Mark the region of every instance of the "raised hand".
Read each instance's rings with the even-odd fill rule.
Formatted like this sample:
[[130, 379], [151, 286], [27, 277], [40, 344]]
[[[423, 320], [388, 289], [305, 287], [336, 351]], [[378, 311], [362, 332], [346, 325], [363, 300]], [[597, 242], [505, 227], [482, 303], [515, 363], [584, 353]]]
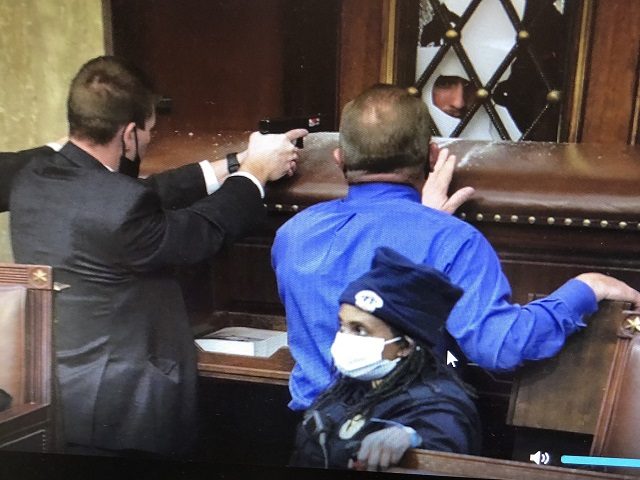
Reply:
[[446, 148], [441, 149], [433, 142], [430, 147], [430, 159], [437, 158], [432, 170], [429, 174], [422, 190], [422, 204], [428, 207], [446, 212], [452, 214], [464, 203], [474, 195], [475, 191], [471, 186], [464, 187], [457, 191], [449, 197], [448, 192], [452, 178], [456, 162], [456, 155], [449, 155], [449, 150]]

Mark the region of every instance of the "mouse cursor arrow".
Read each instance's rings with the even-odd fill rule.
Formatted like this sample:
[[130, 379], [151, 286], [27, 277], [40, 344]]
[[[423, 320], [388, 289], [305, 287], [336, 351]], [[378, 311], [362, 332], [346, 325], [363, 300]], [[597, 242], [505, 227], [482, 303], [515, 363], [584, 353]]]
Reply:
[[455, 369], [456, 365], [456, 362], [459, 360], [449, 351], [447, 351], [446, 364], [448, 365], [452, 365]]

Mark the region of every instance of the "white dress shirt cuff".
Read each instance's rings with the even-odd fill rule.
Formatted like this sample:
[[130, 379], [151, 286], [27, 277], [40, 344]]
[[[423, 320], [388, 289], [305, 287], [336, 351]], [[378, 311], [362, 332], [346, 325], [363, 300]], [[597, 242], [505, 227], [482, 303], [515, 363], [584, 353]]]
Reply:
[[202, 170], [206, 186], [207, 194], [209, 195], [213, 193], [220, 188], [220, 184], [214, 170], [212, 166], [208, 160], [204, 160], [198, 163]]
[[245, 177], [249, 179], [255, 184], [259, 191], [262, 199], [263, 198], [264, 200], [265, 194], [264, 189], [263, 187], [256, 177], [252, 174], [248, 172], [244, 171], [239, 171], [229, 175], [230, 177], [235, 176], [241, 176]]
[[57, 152], [58, 151], [60, 151], [63, 146], [63, 145], [60, 144], [56, 142], [50, 142], [45, 145]]

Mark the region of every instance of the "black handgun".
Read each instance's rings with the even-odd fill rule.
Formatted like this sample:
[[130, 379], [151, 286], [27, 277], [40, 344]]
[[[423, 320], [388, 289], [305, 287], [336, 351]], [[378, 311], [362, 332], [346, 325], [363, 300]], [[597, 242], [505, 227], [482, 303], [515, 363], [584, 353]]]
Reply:
[[[284, 133], [290, 130], [302, 128], [308, 130], [310, 133], [324, 131], [323, 118], [323, 114], [316, 114], [303, 117], [295, 117], [272, 119], [264, 119], [259, 121], [258, 130], [263, 134], [277, 134]], [[296, 140], [296, 146], [299, 148], [303, 148], [303, 141], [301, 137]]]

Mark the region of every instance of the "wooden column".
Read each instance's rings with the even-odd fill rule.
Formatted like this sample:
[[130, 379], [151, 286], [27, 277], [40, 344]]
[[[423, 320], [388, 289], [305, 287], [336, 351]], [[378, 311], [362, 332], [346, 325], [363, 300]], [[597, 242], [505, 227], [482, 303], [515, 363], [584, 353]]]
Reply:
[[340, 24], [340, 51], [338, 80], [339, 86], [338, 106], [340, 111], [345, 104], [356, 96], [364, 89], [380, 81], [382, 65], [382, 58], [387, 32], [384, 25], [385, 0], [343, 0]]
[[591, 57], [586, 73], [583, 126], [579, 138], [579, 142], [590, 143], [634, 144], [638, 143], [639, 96], [640, 62], [640, 3], [636, 0], [609, 0], [605, 2], [596, 2], [591, 37]]

